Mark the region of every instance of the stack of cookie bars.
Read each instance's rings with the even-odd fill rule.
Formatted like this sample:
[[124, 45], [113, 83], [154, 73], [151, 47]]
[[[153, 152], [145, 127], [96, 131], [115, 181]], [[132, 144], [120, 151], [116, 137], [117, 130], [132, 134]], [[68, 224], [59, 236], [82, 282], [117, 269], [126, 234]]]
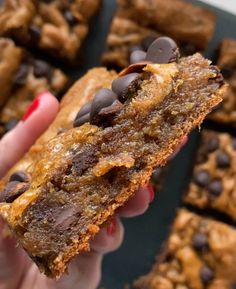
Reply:
[[[188, 189], [183, 199], [186, 208], [179, 209], [170, 233], [160, 256], [157, 256], [155, 264], [149, 273], [137, 279], [134, 283], [134, 287], [138, 289], [227, 289], [231, 289], [236, 282], [235, 266], [236, 262], [236, 231], [233, 222], [236, 218], [236, 139], [230, 133], [213, 131], [203, 128], [201, 132], [201, 139], [191, 181]], [[204, 53], [213, 35], [215, 26], [215, 15], [210, 11], [181, 0], [153, 0], [147, 1], [143, 0], [135, 1], [119, 0], [117, 11], [113, 19], [107, 41], [107, 50], [103, 56], [103, 62], [110, 67], [121, 69], [129, 63], [134, 61], [144, 53], [150, 44], [157, 36], [164, 35], [170, 36], [176, 40], [184, 55], [189, 55], [197, 51]], [[236, 123], [236, 41], [232, 39], [223, 39], [219, 47], [217, 63], [229, 85], [224, 101], [215, 110], [209, 117], [209, 121], [224, 130], [235, 129]], [[218, 211], [225, 215], [215, 219]]]
[[[48, 63], [45, 59], [41, 60], [41, 55], [45, 56], [49, 55], [53, 57], [59, 62], [70, 64], [77, 62], [80, 49], [83, 42], [88, 33], [90, 20], [100, 7], [101, 0], [94, 0], [82, 1], [78, 0], [70, 1], [62, 1], [58, 0], [50, 1], [39, 1], [29, 0], [25, 1], [11, 0], [4, 0], [0, 8], [0, 69], [1, 75], [0, 84], [1, 88], [0, 103], [0, 137], [14, 127], [22, 117], [26, 109], [35, 96], [45, 91], [50, 91], [55, 95], [60, 97], [68, 85], [68, 78], [62, 70]], [[34, 54], [40, 55], [40, 59]]]

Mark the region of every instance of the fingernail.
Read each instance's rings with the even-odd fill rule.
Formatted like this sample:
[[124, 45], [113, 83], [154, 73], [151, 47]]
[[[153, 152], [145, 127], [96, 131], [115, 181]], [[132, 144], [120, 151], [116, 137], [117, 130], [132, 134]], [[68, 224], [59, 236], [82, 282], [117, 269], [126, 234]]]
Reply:
[[107, 227], [107, 234], [109, 235], [113, 235], [115, 233], [116, 229], [116, 219], [114, 218], [112, 218], [108, 226]]
[[155, 194], [153, 188], [151, 184], [148, 184], [146, 187], [149, 193], [150, 197], [150, 204], [154, 199]]
[[33, 100], [33, 101], [27, 109], [23, 117], [22, 116], [22, 121], [26, 121], [37, 109], [38, 108], [42, 97], [45, 93], [45, 92], [41, 93]]

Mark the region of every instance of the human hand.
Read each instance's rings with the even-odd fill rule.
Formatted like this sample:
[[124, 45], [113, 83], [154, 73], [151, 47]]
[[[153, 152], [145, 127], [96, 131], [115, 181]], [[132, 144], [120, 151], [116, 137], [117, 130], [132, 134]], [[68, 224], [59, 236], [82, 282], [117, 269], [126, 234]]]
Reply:
[[[125, 206], [119, 209], [116, 216], [104, 227], [99, 232], [91, 243], [91, 251], [89, 252], [80, 254], [72, 260], [69, 266], [69, 274], [64, 276], [58, 281], [51, 280], [39, 272], [37, 267], [31, 260], [20, 246], [19, 247], [13, 238], [4, 234], [6, 226], [2, 219], [0, 219], [0, 289], [72, 289], [95, 289], [99, 282], [101, 273], [101, 263], [104, 254], [116, 250], [122, 242], [124, 234], [124, 229], [119, 217], [133, 217], [144, 213], [153, 199], [154, 193], [151, 186], [142, 187], [136, 192], [135, 196], [128, 201]], [[4, 136], [0, 142], [0, 160], [1, 164], [0, 171], [0, 178], [4, 175], [23, 155], [35, 141], [47, 128], [57, 114], [59, 107], [58, 101], [49, 93], [44, 93], [37, 97], [28, 110], [23, 119], [14, 129]]]

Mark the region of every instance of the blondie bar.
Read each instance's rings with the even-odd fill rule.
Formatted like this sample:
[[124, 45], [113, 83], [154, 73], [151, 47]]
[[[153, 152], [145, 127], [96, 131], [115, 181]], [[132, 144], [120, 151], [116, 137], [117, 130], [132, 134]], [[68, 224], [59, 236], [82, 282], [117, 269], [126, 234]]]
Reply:
[[[221, 101], [225, 86], [222, 76], [218, 70], [198, 53], [191, 57], [178, 59], [178, 47], [173, 47], [174, 41], [168, 38], [156, 39], [149, 49], [148, 62], [129, 66], [112, 81], [110, 76], [100, 82], [95, 81], [101, 77], [100, 70], [94, 70], [95, 78], [91, 79], [91, 72], [77, 83], [68, 93], [62, 103], [62, 110], [55, 122], [41, 139], [48, 140], [41, 146], [36, 144], [30, 151], [9, 173], [0, 183], [1, 197], [0, 212], [7, 222], [20, 243], [43, 272], [50, 277], [58, 277], [63, 273], [72, 257], [80, 252], [89, 250], [89, 242], [109, 218], [114, 214], [115, 210], [121, 206], [134, 194], [138, 187], [144, 185], [148, 182], [154, 168], [163, 165], [185, 136], [194, 126], [199, 125], [210, 110]], [[83, 95], [87, 100], [94, 96], [93, 100], [82, 106], [76, 115], [75, 111], [83, 102]], [[58, 131], [59, 126], [63, 128], [55, 138], [49, 139], [53, 131]], [[63, 125], [65, 119], [75, 117], [73, 123]], [[158, 64], [158, 59], [166, 59], [166, 64]], [[163, 45], [166, 49], [154, 49]], [[107, 81], [103, 88], [98, 88]]]
[[[142, 60], [148, 47], [157, 36], [168, 35], [178, 42], [182, 54], [186, 55], [190, 55], [198, 51], [204, 51], [213, 34], [215, 26], [215, 17], [213, 12], [189, 3], [183, 0], [148, 0], [150, 1], [142, 0], [118, 0], [118, 7], [110, 28], [110, 32], [107, 38], [107, 50], [103, 56], [103, 63], [109, 67], [122, 68], [128, 65], [130, 61], [133, 63]], [[131, 56], [132, 51], [137, 51]]]
[[164, 248], [164, 252], [157, 259], [151, 271], [134, 282], [134, 287], [138, 289], [219, 289], [232, 289], [233, 285], [236, 280], [235, 270], [236, 260], [236, 229], [223, 223], [199, 216], [182, 208], [178, 213], [173, 226], [169, 237]]
[[212, 208], [222, 212], [228, 215], [233, 219], [236, 220], [236, 148], [236, 139], [228, 134], [226, 133], [221, 133], [210, 131], [203, 131], [200, 145], [193, 173], [192, 179], [185, 197], [185, 201], [200, 208]]
[[37, 94], [46, 90], [49, 90], [56, 95], [63, 92], [68, 80], [65, 74], [60, 70], [51, 66], [46, 62], [35, 58], [23, 49], [15, 45], [12, 40], [5, 38], [0, 38], [0, 70], [1, 76], [0, 80], [1, 94], [0, 103], [1, 107], [0, 112], [0, 135], [2, 135], [13, 127], [20, 120], [29, 104]]

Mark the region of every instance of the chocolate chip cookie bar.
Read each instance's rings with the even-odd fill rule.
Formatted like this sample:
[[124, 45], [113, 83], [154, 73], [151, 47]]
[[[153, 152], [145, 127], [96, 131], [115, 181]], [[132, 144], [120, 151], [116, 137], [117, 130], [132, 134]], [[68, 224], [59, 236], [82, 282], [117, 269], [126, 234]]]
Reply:
[[[2, 181], [0, 185], [1, 196], [0, 211], [20, 243], [43, 272], [50, 277], [59, 277], [65, 270], [70, 259], [78, 253], [89, 250], [89, 242], [109, 218], [114, 214], [115, 210], [121, 206], [132, 196], [138, 188], [148, 182], [154, 168], [163, 165], [185, 136], [194, 126], [199, 125], [210, 110], [221, 101], [225, 86], [222, 76], [218, 70], [199, 54], [186, 58], [178, 58], [178, 48], [173, 46], [173, 40], [166, 38], [155, 41], [150, 47], [149, 61], [130, 66], [124, 70], [113, 81], [108, 81], [111, 77], [103, 77], [101, 82], [96, 81], [101, 75], [91, 78], [91, 74], [80, 81], [68, 93], [62, 103], [62, 110], [55, 122], [41, 139], [47, 140], [42, 146], [36, 144], [30, 151], [9, 173]], [[63, 119], [74, 116], [73, 125], [63, 127]], [[82, 101], [84, 96], [93, 100], [84, 104], [75, 115], [75, 110]], [[152, 54], [155, 46], [159, 48], [161, 44], [170, 49], [156, 51], [156, 55]], [[52, 135], [52, 130], [57, 131], [62, 128], [57, 136], [49, 140], [46, 138]], [[157, 63], [165, 57], [167, 62], [163, 64]], [[107, 81], [102, 90], [99, 86]], [[23, 175], [19, 179], [19, 169]], [[89, 92], [97, 90], [96, 95]]]
[[191, 55], [196, 52], [205, 50], [213, 34], [215, 26], [215, 17], [212, 12], [204, 8], [199, 7], [183, 0], [148, 0], [150, 1], [142, 0], [138, 1], [134, 0], [119, 0], [117, 11], [114, 17], [110, 28], [110, 32], [107, 39], [107, 50], [104, 54], [102, 59], [103, 63], [109, 67], [114, 67], [118, 69], [125, 67], [130, 63], [134, 63], [144, 59], [146, 54], [147, 49], [152, 42], [158, 37], [162, 35], [167, 35], [173, 38], [179, 44], [182, 54], [187, 55]]
[[185, 198], [186, 202], [191, 204], [200, 208], [212, 208], [222, 212], [228, 215], [233, 219], [236, 220], [236, 145], [236, 139], [228, 134], [226, 133], [219, 133], [211, 131], [203, 131], [201, 141], [191, 182]]
[[89, 21], [101, 5], [101, 0], [85, 0], [87, 1], [75, 0], [72, 1], [66, 0], [37, 1], [31, 0], [22, 1], [18, 0], [5, 0], [0, 10], [0, 35], [5, 36], [12, 37], [22, 44], [31, 47], [36, 47], [45, 51], [58, 58], [63, 58], [64, 60], [73, 61], [77, 58], [79, 50], [88, 32]]
[[224, 97], [224, 101], [217, 108], [213, 113], [209, 115], [209, 119], [227, 125], [231, 127], [236, 128], [236, 40], [227, 38], [222, 41], [219, 51], [219, 56], [217, 65], [221, 68], [224, 76], [229, 85], [227, 92]]
[[236, 229], [223, 223], [206, 218], [192, 213], [182, 208], [178, 213], [173, 226], [169, 237], [164, 248], [164, 253], [156, 261], [152, 269], [148, 274], [141, 277], [134, 283], [134, 287], [138, 289], [208, 289], [218, 288], [231, 289], [236, 279], [235, 271], [236, 259]]
[[29, 104], [37, 94], [46, 90], [49, 90], [56, 95], [62, 92], [67, 83], [67, 78], [62, 71], [53, 67], [46, 62], [35, 58], [23, 49], [15, 45], [12, 40], [5, 38], [0, 38], [0, 70], [1, 76], [0, 81], [1, 95], [0, 102], [1, 106], [0, 115], [0, 136], [11, 129], [20, 120]]

